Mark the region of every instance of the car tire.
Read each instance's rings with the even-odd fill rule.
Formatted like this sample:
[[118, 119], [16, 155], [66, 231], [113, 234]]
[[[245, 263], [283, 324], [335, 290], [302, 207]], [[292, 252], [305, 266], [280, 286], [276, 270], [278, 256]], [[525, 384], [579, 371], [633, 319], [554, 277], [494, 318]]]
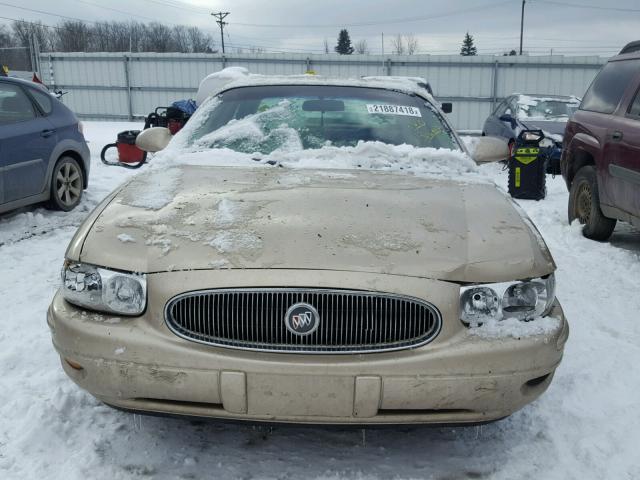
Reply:
[[594, 240], [603, 241], [608, 239], [614, 230], [616, 223], [616, 219], [612, 219], [604, 216], [600, 207], [599, 193], [595, 168], [592, 166], [585, 166], [578, 171], [573, 180], [570, 191], [568, 208], [569, 222], [577, 219], [583, 225], [583, 236]]
[[76, 207], [81, 201], [84, 184], [84, 174], [78, 162], [73, 157], [63, 156], [57, 162], [53, 170], [51, 178], [49, 207], [56, 210], [69, 211]]

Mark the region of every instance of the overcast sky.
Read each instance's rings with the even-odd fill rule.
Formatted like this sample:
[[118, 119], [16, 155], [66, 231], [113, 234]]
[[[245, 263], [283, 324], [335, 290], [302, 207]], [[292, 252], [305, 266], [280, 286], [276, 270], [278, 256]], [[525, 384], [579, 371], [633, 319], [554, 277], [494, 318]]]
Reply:
[[[391, 38], [398, 34], [414, 34], [419, 41], [419, 53], [445, 54], [458, 53], [463, 36], [467, 30], [474, 36], [478, 52], [492, 54], [517, 49], [519, 44], [521, 0], [404, 0], [382, 1], [354, 0], [231, 0], [1, 0], [0, 16], [17, 19], [38, 20], [53, 26], [67, 16], [89, 21], [104, 20], [118, 20], [157, 21], [169, 24], [196, 25], [215, 35], [216, 42], [220, 42], [219, 30], [210, 11], [228, 11], [225, 44], [232, 46], [258, 46], [270, 51], [322, 53], [325, 37], [333, 49], [340, 28], [347, 28], [353, 41], [366, 39], [371, 53], [380, 54], [382, 47], [381, 37], [384, 32], [386, 54], [391, 52]], [[608, 56], [617, 52], [627, 42], [640, 39], [640, 0], [526, 0], [524, 50], [534, 54], [556, 54]]]

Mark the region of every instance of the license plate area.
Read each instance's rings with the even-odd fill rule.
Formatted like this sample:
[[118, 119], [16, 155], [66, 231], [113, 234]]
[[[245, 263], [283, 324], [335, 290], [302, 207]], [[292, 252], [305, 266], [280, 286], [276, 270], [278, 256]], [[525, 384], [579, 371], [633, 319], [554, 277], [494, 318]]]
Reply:
[[341, 376], [311, 376], [289, 375], [247, 374], [248, 414], [280, 417], [303, 416], [348, 417], [353, 415], [354, 383], [354, 378]]

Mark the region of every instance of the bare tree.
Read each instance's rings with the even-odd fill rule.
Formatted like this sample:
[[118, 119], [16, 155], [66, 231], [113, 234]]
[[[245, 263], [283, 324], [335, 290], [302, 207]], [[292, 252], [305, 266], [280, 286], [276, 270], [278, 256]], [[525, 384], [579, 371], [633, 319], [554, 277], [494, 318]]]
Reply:
[[324, 39], [324, 52], [325, 54], [329, 54], [330, 53], [330, 49], [328, 41], [326, 37]]
[[0, 47], [10, 41], [18, 47], [29, 48], [34, 35], [42, 51], [85, 51], [124, 52], [128, 51], [212, 53], [215, 44], [212, 36], [201, 31], [198, 27], [178, 26], [171, 27], [155, 22], [148, 24], [133, 21], [127, 22], [113, 21], [95, 22], [91, 24], [80, 21], [65, 21], [54, 27], [46, 27], [39, 22], [13, 21], [11, 32], [0, 26]]
[[413, 34], [410, 34], [406, 36], [405, 45], [406, 43], [406, 51], [408, 55], [412, 55], [417, 52], [417, 51], [419, 47], [419, 43], [418, 41]]
[[400, 33], [393, 38], [391, 40], [392, 47], [392, 51], [394, 54], [401, 55], [405, 54], [405, 46], [403, 37]]
[[188, 53], [191, 51], [188, 32], [188, 28], [183, 25], [175, 25], [172, 30], [172, 37], [174, 50], [183, 53]]
[[204, 33], [197, 27], [190, 27], [188, 30], [188, 34], [190, 46], [190, 51], [194, 53], [200, 53], [211, 52], [214, 45], [213, 38], [209, 35]]
[[49, 51], [53, 50], [55, 39], [55, 35], [40, 22], [30, 22], [19, 20], [12, 22], [12, 29], [16, 42], [19, 46], [28, 47], [30, 44], [30, 40], [34, 35], [37, 40], [39, 46], [42, 51]]
[[355, 43], [355, 50], [357, 54], [369, 54], [370, 52], [366, 39], [362, 39]]
[[157, 22], [151, 22], [151, 23], [144, 25], [144, 33], [142, 39], [142, 51], [151, 52], [169, 52], [175, 49], [173, 40], [171, 34], [171, 29], [165, 25]]
[[69, 20], [68, 21], [64, 21], [56, 31], [57, 40], [56, 47], [63, 51], [70, 52], [82, 52], [88, 50], [90, 33], [90, 30], [86, 22]]

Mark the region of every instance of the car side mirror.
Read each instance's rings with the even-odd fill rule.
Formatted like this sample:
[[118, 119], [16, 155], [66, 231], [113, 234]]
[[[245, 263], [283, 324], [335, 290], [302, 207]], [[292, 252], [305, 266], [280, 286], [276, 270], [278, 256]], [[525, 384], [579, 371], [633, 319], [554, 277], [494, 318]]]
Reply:
[[144, 151], [154, 153], [163, 150], [169, 143], [172, 137], [172, 136], [168, 128], [162, 127], [152, 127], [141, 132], [136, 139], [136, 146]]
[[475, 144], [475, 148], [471, 155], [475, 162], [479, 164], [508, 160], [510, 155], [508, 143], [503, 140], [495, 137], [480, 137]]
[[441, 104], [441, 108], [444, 113], [451, 113], [452, 111], [452, 103], [450, 102], [445, 102]]
[[512, 123], [514, 119], [513, 118], [511, 114], [505, 113], [506, 114], [502, 114], [499, 118], [500, 121]]

